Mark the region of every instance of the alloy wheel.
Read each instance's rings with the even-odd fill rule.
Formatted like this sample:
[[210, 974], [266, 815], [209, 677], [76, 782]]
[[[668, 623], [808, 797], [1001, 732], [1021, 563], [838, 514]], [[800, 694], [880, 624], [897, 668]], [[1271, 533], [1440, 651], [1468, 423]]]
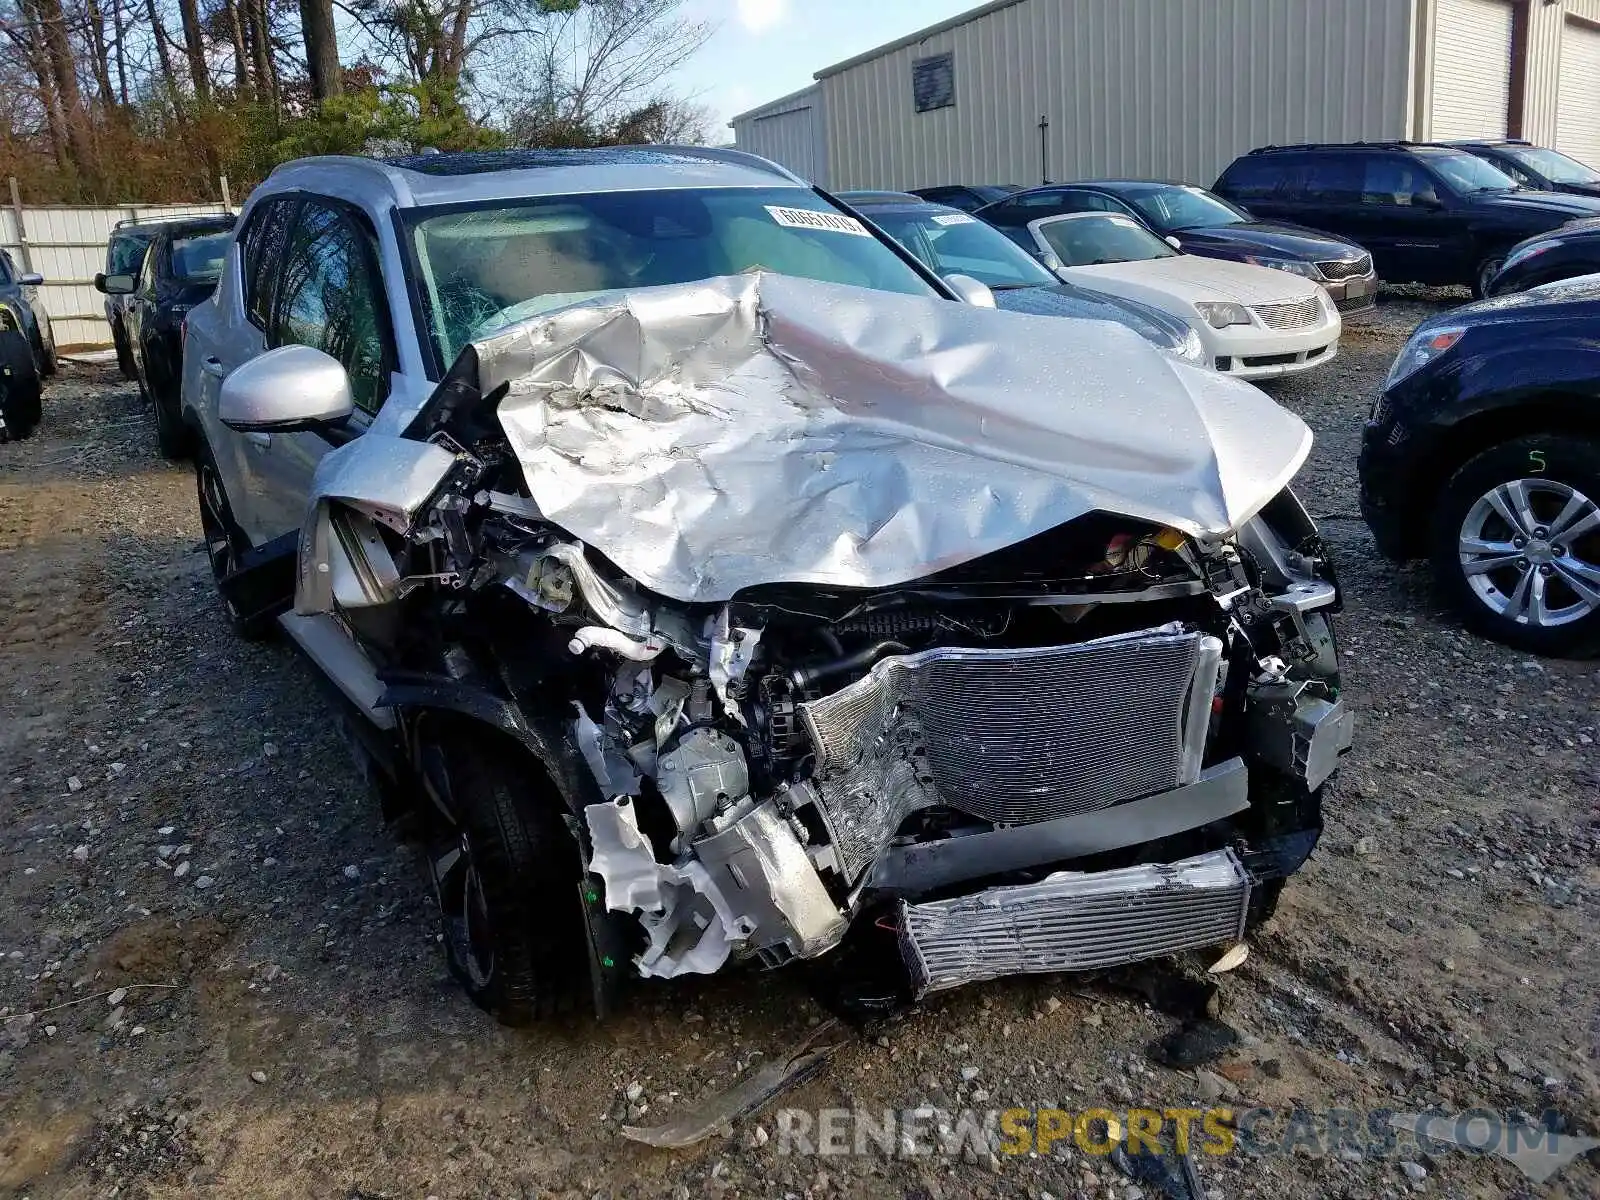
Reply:
[[458, 814], [458, 807], [452, 786], [447, 751], [436, 742], [424, 741], [419, 747], [419, 778], [429, 809], [424, 815], [426, 831], [423, 850], [429, 875], [442, 918], [443, 930], [453, 960], [466, 972], [473, 987], [482, 989], [491, 982], [496, 967], [493, 934], [483, 882], [469, 834]]
[[1480, 497], [1468, 512], [1460, 528], [1458, 547], [1461, 569], [1471, 591], [1491, 612], [1516, 624], [1545, 628], [1569, 625], [1600, 609], [1600, 506], [1577, 489], [1552, 479], [1523, 479], [1502, 483]]

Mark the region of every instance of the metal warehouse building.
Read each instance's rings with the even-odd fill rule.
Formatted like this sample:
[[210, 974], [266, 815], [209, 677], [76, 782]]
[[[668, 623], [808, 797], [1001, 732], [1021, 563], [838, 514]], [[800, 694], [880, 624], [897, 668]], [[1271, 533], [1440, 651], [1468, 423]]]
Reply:
[[832, 189], [1071, 179], [1112, 175], [1172, 177], [1208, 184], [1237, 155], [1257, 145], [1313, 141], [1525, 137], [1600, 167], [1600, 0], [998, 0], [817, 73], [815, 85], [732, 119], [736, 142]]

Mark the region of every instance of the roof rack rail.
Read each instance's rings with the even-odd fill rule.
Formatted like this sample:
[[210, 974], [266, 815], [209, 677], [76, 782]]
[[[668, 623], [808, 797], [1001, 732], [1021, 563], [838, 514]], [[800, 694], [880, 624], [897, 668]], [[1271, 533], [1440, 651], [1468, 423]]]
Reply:
[[1263, 146], [1251, 149], [1248, 154], [1254, 155], [1290, 151], [1360, 148], [1375, 149], [1404, 149], [1428, 143], [1399, 139], [1393, 140], [1340, 142], [1337, 143], [1315, 142]]

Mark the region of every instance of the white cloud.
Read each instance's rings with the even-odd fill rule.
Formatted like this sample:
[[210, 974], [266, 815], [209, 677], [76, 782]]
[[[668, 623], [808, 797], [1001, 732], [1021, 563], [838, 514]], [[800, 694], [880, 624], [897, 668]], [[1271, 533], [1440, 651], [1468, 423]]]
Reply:
[[788, 0], [736, 0], [737, 15], [742, 26], [752, 34], [761, 34], [781, 24], [787, 17]]

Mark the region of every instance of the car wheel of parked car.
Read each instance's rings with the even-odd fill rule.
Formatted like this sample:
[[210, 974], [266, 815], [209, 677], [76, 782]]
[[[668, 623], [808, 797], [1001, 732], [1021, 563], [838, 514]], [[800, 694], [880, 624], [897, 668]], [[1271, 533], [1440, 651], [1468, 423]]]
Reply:
[[42, 385], [30, 347], [24, 335], [16, 331], [0, 331], [0, 414], [4, 419], [6, 438], [19, 440], [29, 436], [42, 418]]
[[1485, 259], [1478, 266], [1475, 277], [1473, 291], [1475, 297], [1481, 299], [1489, 295], [1489, 286], [1505, 262], [1503, 255], [1496, 255]]
[[530, 792], [530, 781], [541, 777], [540, 767], [493, 743], [493, 736], [430, 714], [421, 717], [416, 740], [427, 872], [436, 894], [449, 969], [476, 1003], [505, 1025], [520, 1026], [570, 1010], [585, 993], [590, 980], [579, 890], [579, 851], [556, 809]]
[[1435, 511], [1433, 560], [1437, 576], [1472, 628], [1493, 639], [1539, 654], [1588, 656], [1600, 650], [1600, 443], [1564, 433], [1519, 438], [1477, 454], [1458, 470], [1445, 486]]
[[41, 332], [41, 374], [46, 377], [54, 376], [58, 372], [59, 362], [52, 330], [47, 321]]
[[131, 380], [136, 379], [137, 375], [137, 370], [131, 349], [122, 326], [119, 322], [112, 327], [113, 342], [116, 353], [119, 370], [124, 377]]
[[208, 456], [203, 453], [196, 458], [197, 495], [204, 543], [214, 578], [219, 586], [219, 594], [232, 626], [239, 637], [253, 641], [265, 639], [272, 634], [276, 624], [272, 618], [244, 618], [220, 586], [236, 569], [245, 540], [235, 521], [217, 470]]
[[181, 460], [189, 455], [192, 438], [191, 432], [174, 413], [170, 412], [168, 405], [159, 399], [154, 399], [153, 404], [158, 449], [163, 458], [170, 460]]

